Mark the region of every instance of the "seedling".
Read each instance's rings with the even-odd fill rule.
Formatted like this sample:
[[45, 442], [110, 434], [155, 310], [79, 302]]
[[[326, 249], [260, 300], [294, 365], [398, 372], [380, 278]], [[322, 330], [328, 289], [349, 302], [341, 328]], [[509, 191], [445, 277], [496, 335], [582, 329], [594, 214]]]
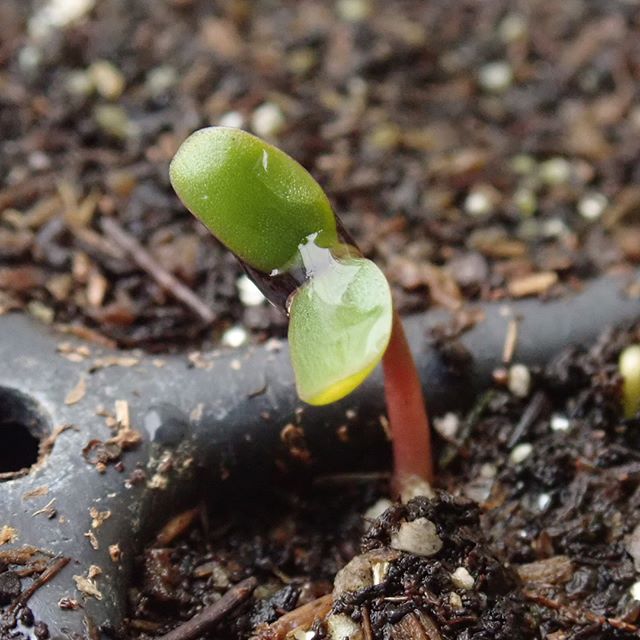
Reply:
[[324, 405], [343, 398], [359, 386], [382, 360], [385, 378], [385, 392], [393, 442], [395, 483], [397, 489], [416, 476], [431, 482], [432, 470], [429, 427], [418, 375], [400, 320], [393, 307], [389, 286], [380, 269], [360, 252], [337, 219], [322, 188], [304, 168], [285, 153], [244, 131], [225, 127], [211, 127], [195, 132], [184, 142], [171, 163], [170, 174], [172, 185], [185, 206], [234, 254], [266, 297], [288, 315], [290, 352], [299, 398], [312, 405]]
[[619, 361], [619, 370], [623, 380], [623, 407], [625, 418], [633, 418], [640, 410], [640, 344], [635, 344], [628, 347], [621, 353]]

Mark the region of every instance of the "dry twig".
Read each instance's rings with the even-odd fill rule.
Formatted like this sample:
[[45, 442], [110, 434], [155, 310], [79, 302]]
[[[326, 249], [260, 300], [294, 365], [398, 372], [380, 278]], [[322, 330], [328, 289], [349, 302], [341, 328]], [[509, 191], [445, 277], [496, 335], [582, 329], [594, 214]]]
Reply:
[[187, 306], [205, 322], [209, 324], [215, 320], [215, 314], [194, 292], [158, 263], [142, 245], [112, 218], [103, 218], [101, 224], [103, 231], [118, 245], [130, 255], [137, 265], [152, 277], [156, 283], [175, 298]]
[[328, 614], [333, 604], [333, 598], [332, 594], [328, 594], [303, 605], [285, 614], [268, 626], [257, 633], [255, 638], [262, 640], [283, 640], [289, 632], [298, 629], [306, 629], [310, 628], [315, 620], [323, 618]]
[[595, 623], [601, 626], [607, 624], [617, 629], [637, 634], [640, 629], [638, 626], [631, 624], [617, 618], [610, 618], [596, 614], [590, 611], [584, 610], [577, 610], [556, 601], [542, 594], [524, 590], [523, 595], [529, 600], [547, 608], [555, 610], [573, 622], [588, 622]]
[[224, 617], [248, 598], [257, 586], [257, 581], [255, 577], [250, 577], [239, 583], [226, 592], [221, 599], [206, 607], [188, 621], [180, 625], [168, 633], [160, 637], [159, 640], [193, 640], [202, 635], [218, 623]]
[[33, 583], [18, 596], [9, 609], [9, 612], [12, 613], [26, 604], [33, 594], [52, 579], [70, 562], [70, 558], [66, 557], [59, 557], [51, 563], [47, 569], [37, 578], [33, 582]]

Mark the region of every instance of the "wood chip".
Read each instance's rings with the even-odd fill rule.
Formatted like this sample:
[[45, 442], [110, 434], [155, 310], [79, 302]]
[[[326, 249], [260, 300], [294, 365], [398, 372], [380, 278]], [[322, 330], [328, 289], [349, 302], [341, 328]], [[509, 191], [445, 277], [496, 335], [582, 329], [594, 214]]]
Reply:
[[118, 346], [116, 342], [96, 331], [85, 326], [77, 325], [58, 324], [54, 327], [62, 333], [65, 333], [96, 344], [109, 349], [114, 349]]
[[91, 354], [90, 349], [85, 345], [74, 345], [69, 342], [64, 342], [57, 345], [56, 350], [59, 353], [66, 359], [72, 362], [81, 362], [88, 358]]
[[517, 342], [519, 323], [519, 319], [515, 318], [511, 318], [508, 323], [503, 350], [502, 361], [505, 364], [509, 364], [513, 357], [516, 348]]
[[122, 552], [120, 548], [119, 544], [113, 544], [108, 547], [109, 556], [114, 563], [120, 562], [122, 556]]
[[88, 539], [89, 543], [94, 550], [98, 550], [99, 548], [99, 543], [97, 538], [93, 532], [94, 531], [89, 531], [82, 534]]
[[86, 392], [86, 382], [84, 377], [81, 378], [74, 388], [68, 393], [64, 401], [66, 405], [72, 405], [80, 401], [85, 396]]
[[18, 293], [27, 291], [44, 285], [46, 279], [43, 271], [37, 267], [29, 266], [19, 266], [15, 267], [8, 267], [0, 268], [0, 289], [11, 292]]
[[37, 487], [26, 492], [22, 496], [22, 500], [26, 501], [35, 498], [44, 496], [48, 494], [49, 488], [46, 484], [41, 486]]
[[560, 555], [518, 566], [517, 570], [519, 577], [526, 583], [563, 584], [571, 580], [574, 574], [574, 569], [569, 556]]
[[74, 581], [78, 590], [84, 594], [85, 596], [92, 597], [98, 600], [102, 600], [103, 596], [101, 592], [93, 580], [89, 578], [79, 575], [74, 575], [73, 578]]
[[95, 359], [90, 370], [91, 372], [110, 367], [122, 367], [129, 368], [140, 364], [140, 359], [133, 356], [108, 356]]
[[619, 225], [621, 221], [640, 211], [640, 186], [630, 186], [621, 190], [619, 194], [611, 205], [604, 214], [602, 220], [605, 228], [613, 229]]
[[103, 573], [102, 569], [97, 565], [96, 565], [91, 564], [89, 568], [88, 573], [88, 578], [92, 580], [99, 576]]
[[108, 289], [108, 281], [96, 267], [94, 267], [89, 274], [86, 290], [87, 300], [92, 307], [101, 307]]
[[556, 272], [539, 272], [510, 280], [507, 286], [508, 291], [511, 296], [517, 298], [533, 295], [538, 295], [544, 293], [558, 281], [558, 276]]
[[16, 529], [8, 525], [3, 525], [0, 529], [0, 545], [12, 543], [18, 538], [18, 534]]
[[104, 511], [98, 511], [98, 509], [94, 507], [89, 508], [89, 513], [92, 519], [91, 528], [95, 529], [99, 528], [107, 519], [111, 517], [111, 511], [108, 510]]
[[322, 619], [329, 613], [333, 604], [333, 597], [330, 593], [286, 613], [273, 623], [258, 630], [258, 632], [255, 637], [260, 640], [284, 640], [288, 633], [298, 628], [309, 629], [315, 620]]
[[160, 547], [165, 547], [169, 545], [177, 538], [186, 532], [200, 514], [200, 508], [193, 508], [182, 513], [169, 520], [163, 527], [158, 534], [156, 538], [156, 545]]
[[129, 406], [127, 400], [115, 400], [115, 415], [117, 423], [125, 430], [130, 430], [131, 426], [129, 410]]
[[422, 612], [410, 613], [401, 618], [393, 627], [390, 638], [394, 640], [442, 640], [442, 637], [434, 621], [428, 616]]

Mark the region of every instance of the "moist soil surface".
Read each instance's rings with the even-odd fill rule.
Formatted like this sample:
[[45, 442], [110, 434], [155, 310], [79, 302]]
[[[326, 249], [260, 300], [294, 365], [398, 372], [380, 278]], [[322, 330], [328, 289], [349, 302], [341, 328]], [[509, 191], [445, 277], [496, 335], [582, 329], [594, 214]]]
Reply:
[[[412, 498], [407, 504], [387, 502], [388, 509], [376, 518], [369, 509], [388, 497], [384, 481], [323, 477], [299, 493], [278, 489], [268, 496], [247, 495], [202, 511], [202, 518], [169, 547], [150, 546], [138, 560], [140, 579], [132, 590], [129, 629], [133, 638], [151, 637], [187, 619], [243, 578], [256, 577], [259, 585], [251, 597], [210, 633], [212, 638], [285, 637], [274, 622], [282, 616], [303, 616], [297, 608], [332, 591], [335, 572], [352, 561], [336, 581], [332, 614], [348, 616], [376, 639], [399, 637], [458, 639], [525, 638], [619, 640], [639, 637], [640, 600], [636, 599], [640, 562], [639, 418], [623, 419], [617, 361], [623, 346], [640, 340], [640, 326], [606, 332], [591, 349], [568, 348], [543, 369], [532, 370], [532, 385], [525, 397], [517, 397], [496, 383], [467, 416], [447, 415], [447, 439], [438, 438], [440, 461], [437, 496]], [[421, 518], [433, 523], [442, 548], [427, 556], [394, 549], [394, 535], [408, 522], [421, 522]], [[372, 555], [375, 562], [390, 564], [379, 583], [367, 583]], [[418, 625], [426, 619], [441, 635], [425, 635]], [[316, 638], [331, 637], [325, 624], [315, 624]], [[454, 579], [461, 566], [469, 572], [471, 584]]]

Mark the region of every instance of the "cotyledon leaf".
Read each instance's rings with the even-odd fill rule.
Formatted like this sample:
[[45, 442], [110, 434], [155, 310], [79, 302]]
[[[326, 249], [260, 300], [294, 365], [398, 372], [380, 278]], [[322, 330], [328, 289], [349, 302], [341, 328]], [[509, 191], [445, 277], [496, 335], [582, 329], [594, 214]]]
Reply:
[[358, 250], [341, 242], [332, 208], [322, 189], [307, 171], [285, 153], [244, 131], [223, 127], [210, 127], [194, 133], [181, 146], [171, 164], [170, 175], [172, 184], [183, 203], [242, 261], [257, 271], [251, 277], [266, 278], [294, 270], [302, 279], [289, 298], [289, 336], [291, 358], [300, 398], [315, 405], [327, 404], [345, 396], [363, 382], [382, 358], [390, 338], [392, 322], [392, 306], [390, 290], [384, 275], [372, 262], [361, 257]]
[[209, 127], [195, 132], [184, 141], [171, 163], [170, 172], [171, 183], [185, 206], [205, 224], [218, 239], [247, 264], [267, 274], [280, 270], [295, 261], [298, 247], [305, 239], [314, 234], [318, 245], [328, 247], [337, 242], [336, 221], [327, 196], [311, 175], [298, 163], [285, 153], [260, 139], [242, 130], [226, 127]]
[[314, 405], [325, 405], [346, 396], [364, 381], [380, 361], [388, 345], [392, 326], [392, 303], [390, 291], [386, 278], [374, 263], [364, 258], [352, 258], [333, 262], [331, 266], [306, 282], [296, 291], [291, 302], [288, 335], [292, 365], [294, 369], [298, 394], [302, 400]]

